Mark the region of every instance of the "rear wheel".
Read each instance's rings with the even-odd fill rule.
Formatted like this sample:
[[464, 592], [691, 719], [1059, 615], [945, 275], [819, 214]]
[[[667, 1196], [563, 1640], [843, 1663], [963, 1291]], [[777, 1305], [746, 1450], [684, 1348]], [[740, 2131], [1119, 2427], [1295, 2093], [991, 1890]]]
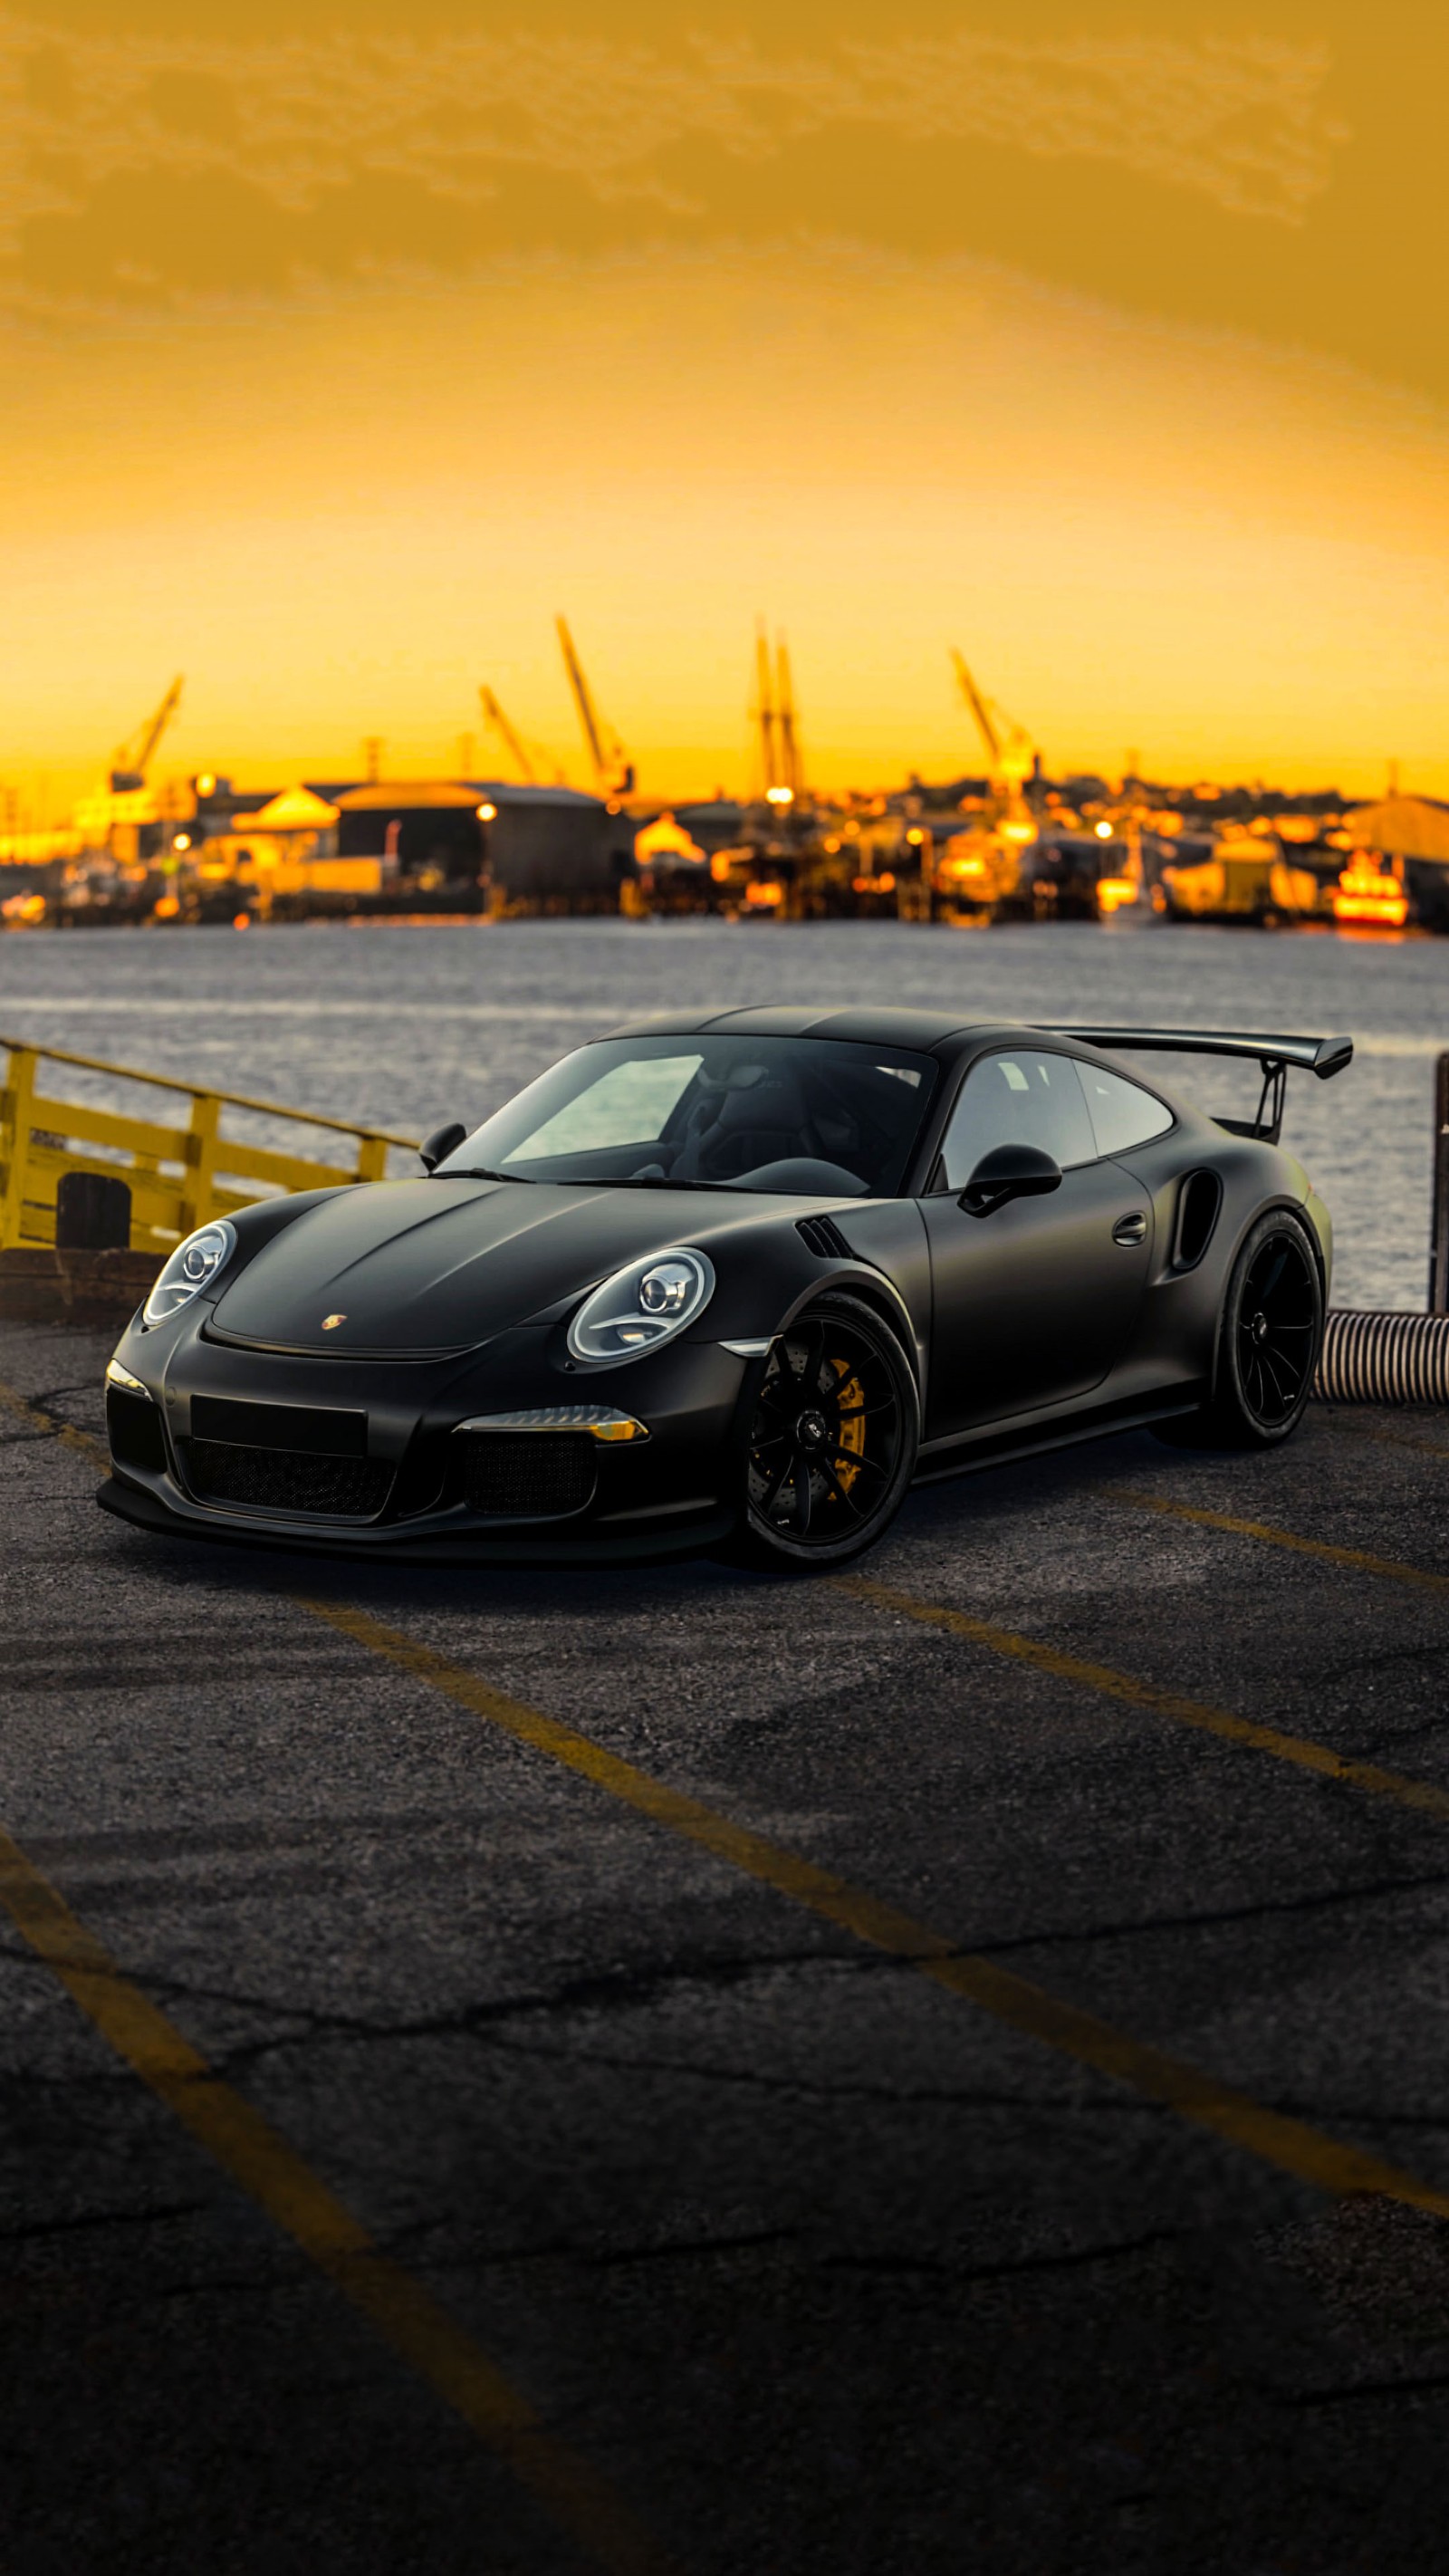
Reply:
[[742, 1552], [754, 1562], [805, 1569], [841, 1563], [874, 1544], [893, 1520], [914, 1471], [919, 1437], [919, 1406], [913, 1372], [895, 1332], [863, 1301], [840, 1292], [820, 1298], [772, 1344], [749, 1432]]
[[1320, 1351], [1323, 1327], [1323, 1291], [1317, 1261], [1306, 1227], [1290, 1210], [1265, 1213], [1251, 1229], [1234, 1263], [1220, 1318], [1215, 1391], [1210, 1403], [1188, 1421], [1163, 1425], [1159, 1436], [1174, 1446], [1249, 1448], [1277, 1445], [1294, 1431], [1308, 1400]]

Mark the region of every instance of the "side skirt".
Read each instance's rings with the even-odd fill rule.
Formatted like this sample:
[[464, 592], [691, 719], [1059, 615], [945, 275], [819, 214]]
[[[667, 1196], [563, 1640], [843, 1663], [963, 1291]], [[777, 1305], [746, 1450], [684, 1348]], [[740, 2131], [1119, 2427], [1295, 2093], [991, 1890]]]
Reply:
[[1001, 1464], [1198, 1413], [1210, 1392], [1205, 1382], [1189, 1399], [1118, 1408], [1104, 1407], [1087, 1417], [1061, 1419], [1036, 1431], [1015, 1430], [942, 1444], [919, 1463], [912, 1486], [943, 1480]]

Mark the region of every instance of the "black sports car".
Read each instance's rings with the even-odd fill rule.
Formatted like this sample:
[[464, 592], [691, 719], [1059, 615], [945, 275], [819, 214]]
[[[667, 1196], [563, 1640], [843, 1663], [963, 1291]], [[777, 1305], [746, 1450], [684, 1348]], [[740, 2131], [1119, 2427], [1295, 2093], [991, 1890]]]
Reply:
[[[174, 1252], [108, 1368], [109, 1510], [150, 1529], [438, 1563], [639, 1558], [723, 1548], [805, 1568], [840, 1563], [882, 1535], [912, 1481], [1137, 1424], [1183, 1441], [1268, 1446], [1295, 1428], [1314, 1377], [1330, 1275], [1331, 1221], [1302, 1169], [1278, 1144], [1287, 1067], [1333, 1076], [1351, 1059], [1348, 1039], [1161, 1030], [959, 1026], [944, 1012], [758, 1008], [648, 1021], [582, 1046], [471, 1133], [454, 1124], [428, 1140], [420, 1177], [271, 1199], [203, 1227]], [[1113, 1055], [1159, 1048], [1259, 1059], [1264, 1087], [1254, 1120], [1215, 1120], [1121, 1069]]]

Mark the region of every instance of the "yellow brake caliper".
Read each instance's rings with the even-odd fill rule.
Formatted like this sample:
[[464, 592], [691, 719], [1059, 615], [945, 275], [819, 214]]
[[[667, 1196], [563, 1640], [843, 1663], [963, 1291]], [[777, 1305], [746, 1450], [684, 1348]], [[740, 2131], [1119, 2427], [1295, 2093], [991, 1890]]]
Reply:
[[[837, 1373], [836, 1398], [841, 1413], [850, 1417], [841, 1421], [839, 1435], [839, 1451], [861, 1457], [865, 1449], [864, 1395], [858, 1379], [851, 1372], [849, 1361], [831, 1359], [830, 1365]], [[836, 1472], [843, 1490], [848, 1494], [859, 1475], [859, 1466], [841, 1464], [837, 1459]]]

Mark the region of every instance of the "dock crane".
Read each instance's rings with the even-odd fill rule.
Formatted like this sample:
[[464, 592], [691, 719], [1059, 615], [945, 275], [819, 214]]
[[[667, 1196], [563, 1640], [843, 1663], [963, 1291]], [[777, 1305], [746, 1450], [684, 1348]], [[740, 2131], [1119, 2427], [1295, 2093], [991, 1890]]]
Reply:
[[961, 694], [974, 720], [988, 755], [992, 788], [1010, 802], [1019, 799], [1026, 782], [1036, 774], [1038, 753], [1030, 735], [997, 705], [983, 697], [961, 653], [953, 648], [951, 657]]
[[776, 651], [777, 690], [776, 694], [778, 739], [780, 756], [781, 784], [788, 788], [793, 802], [799, 804], [804, 794], [803, 754], [788, 649], [784, 639], [778, 639]]
[[765, 799], [772, 804], [789, 805], [802, 801], [804, 789], [802, 746], [788, 648], [783, 639], [777, 639], [773, 666], [764, 621], [759, 620], [756, 635], [756, 702], [751, 712], [758, 739], [760, 773]]
[[756, 621], [756, 702], [750, 713], [758, 735], [761, 783], [764, 795], [768, 800], [780, 784], [777, 745], [777, 720], [774, 699], [774, 683], [765, 625], [763, 619]]
[[491, 688], [482, 685], [479, 690], [479, 698], [485, 721], [498, 736], [520, 772], [523, 782], [530, 785], [537, 783], [535, 770], [523, 743]]
[[501, 741], [519, 771], [523, 784], [538, 785], [541, 768], [547, 771], [553, 785], [566, 784], [564, 767], [548, 745], [528, 740], [517, 731], [491, 688], [482, 686], [478, 694], [485, 722]]
[[178, 675], [150, 718], [128, 742], [118, 747], [112, 757], [109, 784], [112, 793], [135, 792], [143, 787], [149, 765], [179, 705], [184, 685], [183, 676]]
[[629, 794], [634, 789], [636, 772], [616, 731], [602, 718], [594, 703], [565, 618], [558, 614], [556, 626], [565, 665], [595, 777], [597, 793], [609, 800]]
[[992, 916], [1001, 907], [1029, 900], [1029, 888], [1023, 885], [1022, 853], [1038, 839], [1038, 823], [1024, 792], [1039, 773], [1039, 756], [1030, 736], [994, 702], [984, 697], [960, 651], [952, 648], [951, 659], [960, 692], [987, 754], [989, 787], [986, 811], [977, 822], [948, 840], [937, 861], [933, 902], [965, 906], [972, 917]]

